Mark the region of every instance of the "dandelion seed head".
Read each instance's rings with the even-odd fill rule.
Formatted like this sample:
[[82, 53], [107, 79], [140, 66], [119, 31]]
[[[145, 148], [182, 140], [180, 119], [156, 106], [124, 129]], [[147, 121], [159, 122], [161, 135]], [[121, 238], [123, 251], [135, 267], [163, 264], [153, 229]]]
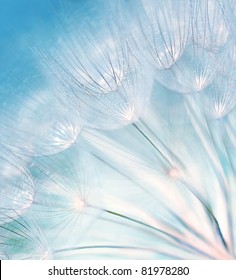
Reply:
[[[95, 1], [34, 1], [26, 0], [29, 18], [9, 14], [9, 24], [15, 24], [22, 17], [22, 27], [16, 32], [5, 32], [8, 18], [5, 14], [5, 5], [1, 5], [2, 25], [2, 48], [0, 58], [3, 62], [0, 74], [0, 190], [0, 256], [7, 259], [93, 258], [101, 258], [204, 259], [235, 259], [235, 227], [236, 223], [235, 208], [236, 197], [235, 188], [236, 153], [235, 108], [236, 103], [235, 54], [236, 23], [233, 1], [213, 0], [183, 0]], [[9, 6], [11, 12], [15, 4], [11, 0]], [[8, 37], [13, 38], [13, 44], [8, 44]], [[39, 17], [42, 24], [34, 24]]]

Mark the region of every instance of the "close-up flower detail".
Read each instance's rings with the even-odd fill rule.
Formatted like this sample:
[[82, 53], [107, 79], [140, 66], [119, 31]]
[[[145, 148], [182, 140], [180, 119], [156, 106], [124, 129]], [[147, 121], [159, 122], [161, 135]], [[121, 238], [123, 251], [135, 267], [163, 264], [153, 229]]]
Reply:
[[236, 258], [236, 44], [236, 12], [233, 1], [229, 0], [96, 0], [55, 0], [37, 0], [5, 1], [0, 4], [0, 35], [1, 41], [0, 64], [0, 253], [0, 259], [7, 260], [121, 259], [198, 260], [231, 260]]

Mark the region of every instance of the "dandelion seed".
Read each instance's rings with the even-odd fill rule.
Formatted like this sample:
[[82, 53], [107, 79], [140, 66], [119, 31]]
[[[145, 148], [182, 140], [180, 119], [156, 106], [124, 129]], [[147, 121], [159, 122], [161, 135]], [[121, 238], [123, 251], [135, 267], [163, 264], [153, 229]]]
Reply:
[[0, 237], [1, 247], [0, 252], [4, 252], [6, 256], [10, 259], [27, 260], [39, 260], [52, 259], [52, 251], [43, 233], [36, 223], [30, 218], [21, 217], [17, 219], [13, 219], [9, 217], [10, 218], [9, 223], [4, 225], [0, 225]]
[[5, 145], [10, 149], [19, 154], [34, 155], [44, 155], [53, 154], [64, 150], [74, 144], [80, 132], [81, 128], [80, 119], [77, 111], [73, 111], [72, 107], [68, 103], [66, 97], [61, 96], [57, 98], [57, 92], [53, 89], [47, 89], [43, 90], [37, 90], [28, 92], [25, 97], [23, 92], [19, 92], [15, 98], [15, 102], [13, 104], [7, 95], [1, 95], [1, 100], [7, 100], [7, 106], [1, 107], [0, 112], [1, 122], [0, 126], [1, 138], [1, 143]]
[[[56, 42], [51, 44], [48, 50], [39, 45], [38, 47], [32, 47], [36, 58], [39, 62], [39, 67], [43, 73], [54, 78], [57, 83], [68, 92], [70, 92], [70, 97], [74, 102], [74, 106], [82, 116], [85, 126], [94, 128], [105, 129], [112, 129], [122, 127], [138, 119], [149, 102], [152, 86], [152, 72], [148, 66], [144, 67], [139, 62], [132, 54], [129, 48], [126, 40], [120, 29], [119, 24], [113, 21], [104, 20], [99, 29], [92, 24], [85, 24], [83, 32], [75, 19], [72, 15], [72, 21], [74, 26], [63, 17], [60, 18], [62, 26], [71, 30], [69, 34], [58, 32]], [[74, 28], [78, 25], [78, 29]]]
[[[132, 6], [130, 10], [137, 10], [137, 21], [133, 23], [131, 22], [130, 34], [128, 34], [128, 40], [132, 50], [138, 58], [141, 61], [145, 63], [148, 61], [152, 66], [158, 69], [168, 69], [172, 67], [181, 56], [187, 44], [191, 34], [190, 21], [191, 9], [191, 1], [163, 1], [160, 3], [156, 3], [156, 1], [144, 1], [139, 2], [135, 1], [134, 6]], [[129, 17], [135, 18], [132, 12]]]
[[66, 151], [47, 158], [44, 157], [35, 159], [32, 163], [31, 169], [36, 179], [36, 184], [37, 190], [32, 207], [31, 212], [46, 229], [53, 235], [52, 228], [57, 232], [57, 238], [54, 238], [54, 241], [59, 247], [58, 242], [68, 234], [72, 237], [67, 242], [69, 247], [77, 242], [90, 226], [99, 214], [100, 210], [95, 207], [101, 199], [99, 193], [98, 182], [94, 173], [95, 169], [95, 160], [92, 156], [78, 148], [77, 144]]
[[225, 21], [224, 15], [222, 9], [217, 0], [204, 0], [202, 1], [196, 0], [192, 2], [195, 4], [193, 8], [194, 9], [193, 22], [193, 39], [195, 43], [210, 51], [217, 52], [221, 48], [226, 46], [229, 33], [228, 27]]
[[227, 54], [224, 60], [224, 65], [220, 67], [219, 72], [216, 76], [212, 84], [206, 89], [202, 93], [199, 97], [203, 100], [203, 105], [206, 115], [211, 118], [218, 119], [222, 118], [225, 116], [234, 108], [236, 100], [235, 93], [235, 87], [236, 83], [235, 76], [235, 61], [234, 57], [235, 49], [235, 45], [231, 42], [229, 42], [229, 49], [227, 50]]
[[201, 91], [211, 84], [216, 75], [217, 69], [219, 69], [221, 59], [224, 54], [223, 50], [219, 53], [216, 54], [193, 44], [190, 44], [185, 50], [180, 60], [171, 68], [164, 71], [160, 71], [156, 74], [156, 78], [158, 82], [159, 82], [168, 88], [174, 91], [182, 93], [192, 93]]

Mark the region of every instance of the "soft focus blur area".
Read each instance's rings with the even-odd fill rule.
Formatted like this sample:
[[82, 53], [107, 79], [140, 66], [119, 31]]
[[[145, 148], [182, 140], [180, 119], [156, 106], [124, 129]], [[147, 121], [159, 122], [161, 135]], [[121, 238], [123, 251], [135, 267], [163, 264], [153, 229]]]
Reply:
[[0, 5], [0, 234], [0, 259], [33, 259], [37, 260], [56, 259], [165, 259], [201, 259], [235, 259], [236, 253], [236, 128], [236, 51], [236, 11], [233, 7], [234, 1], [212, 0], [94, 0], [1, 0]]

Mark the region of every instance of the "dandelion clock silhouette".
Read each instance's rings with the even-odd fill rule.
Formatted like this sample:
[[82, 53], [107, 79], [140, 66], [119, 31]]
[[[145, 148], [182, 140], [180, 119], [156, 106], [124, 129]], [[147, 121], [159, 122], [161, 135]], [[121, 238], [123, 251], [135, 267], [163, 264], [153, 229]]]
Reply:
[[109, 1], [51, 0], [2, 0], [0, 12], [0, 39], [1, 43], [0, 66], [0, 259], [235, 259], [236, 255], [236, 38], [235, 10], [233, 1], [211, 0], [118, 0]]

